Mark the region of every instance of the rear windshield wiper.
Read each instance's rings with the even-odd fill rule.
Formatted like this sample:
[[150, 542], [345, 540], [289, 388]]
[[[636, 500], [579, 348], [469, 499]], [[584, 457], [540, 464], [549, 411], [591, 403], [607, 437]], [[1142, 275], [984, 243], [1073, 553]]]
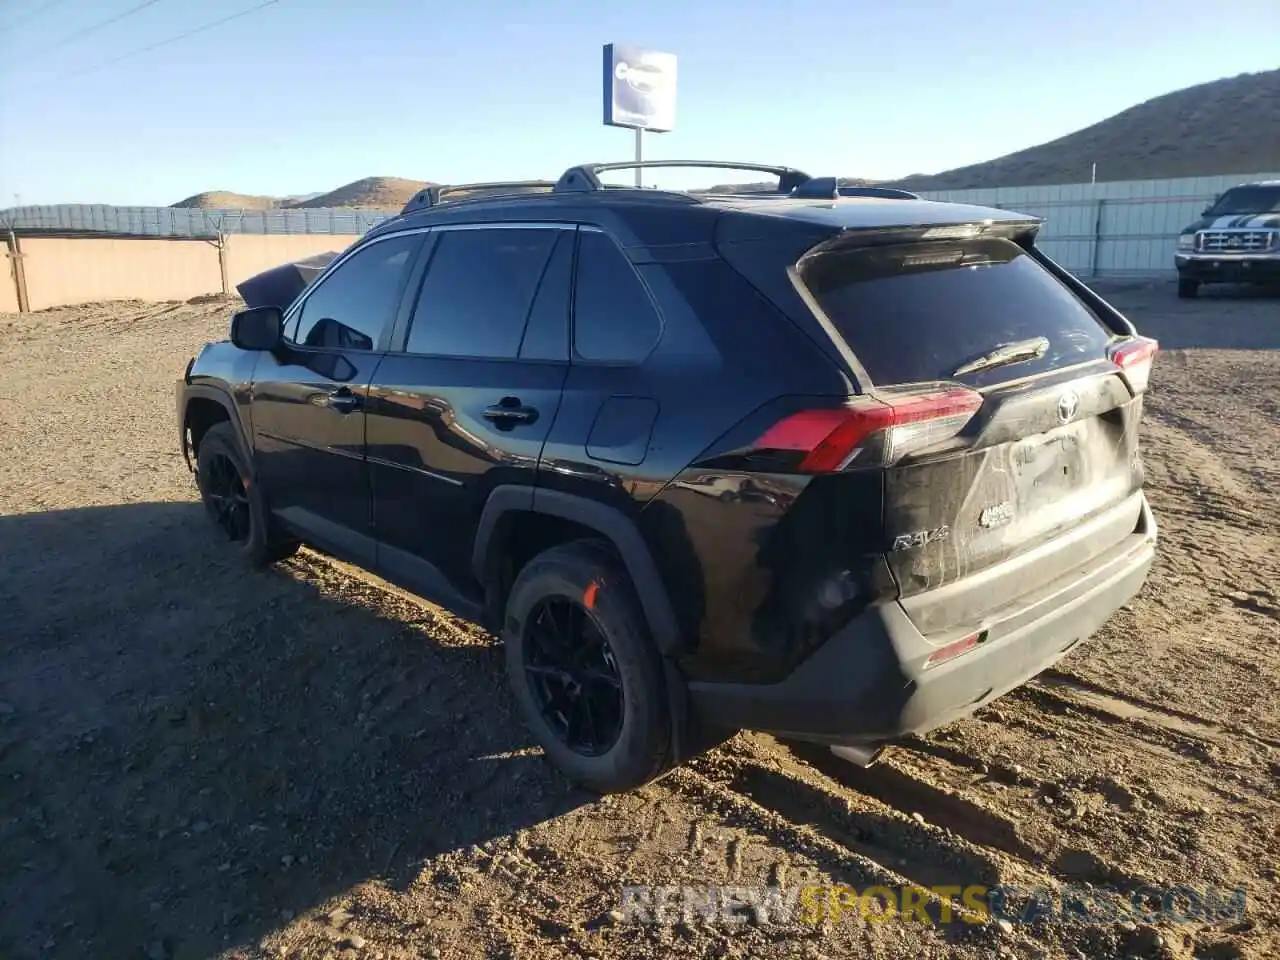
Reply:
[[1037, 337], [1021, 341], [999, 345], [984, 355], [957, 368], [951, 376], [957, 376], [1001, 366], [1040, 358], [1048, 351], [1050, 344], [1046, 337]]

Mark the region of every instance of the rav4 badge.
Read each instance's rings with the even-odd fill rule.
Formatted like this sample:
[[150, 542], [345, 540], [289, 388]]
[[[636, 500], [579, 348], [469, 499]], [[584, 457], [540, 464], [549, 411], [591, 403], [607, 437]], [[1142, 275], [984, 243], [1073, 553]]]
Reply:
[[903, 534], [896, 537], [891, 545], [894, 552], [927, 545], [931, 543], [943, 541], [949, 538], [950, 531], [948, 526], [945, 525], [934, 529]]

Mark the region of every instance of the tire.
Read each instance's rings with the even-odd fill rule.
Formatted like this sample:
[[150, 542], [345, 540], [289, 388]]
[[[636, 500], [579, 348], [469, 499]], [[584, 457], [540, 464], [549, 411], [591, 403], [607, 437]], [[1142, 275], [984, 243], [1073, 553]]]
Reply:
[[1197, 296], [1200, 285], [1200, 281], [1184, 278], [1179, 278], [1178, 282], [1177, 293], [1178, 297], [1184, 299], [1191, 299]]
[[217, 529], [222, 532], [248, 564], [262, 566], [290, 557], [299, 547], [299, 541], [284, 535], [274, 527], [261, 490], [254, 481], [234, 428], [230, 423], [219, 423], [209, 428], [200, 441], [197, 457], [197, 482], [206, 511]]
[[[629, 577], [608, 546], [592, 541], [578, 541], [546, 550], [532, 559], [518, 574], [507, 601], [503, 635], [509, 681], [530, 730], [554, 766], [573, 782], [603, 794], [632, 790], [666, 772], [672, 765], [671, 720], [660, 656], [652, 640]], [[546, 637], [554, 631], [577, 638], [564, 649], [586, 662], [570, 669], [585, 677], [572, 707], [565, 707], [566, 681], [547, 677], [559, 667], [548, 665]], [[592, 739], [572, 736], [575, 729], [581, 734], [592, 730], [600, 735], [593, 748], [571, 741]], [[609, 702], [620, 699], [617, 717]], [[548, 623], [566, 627], [558, 632], [549, 628]]]

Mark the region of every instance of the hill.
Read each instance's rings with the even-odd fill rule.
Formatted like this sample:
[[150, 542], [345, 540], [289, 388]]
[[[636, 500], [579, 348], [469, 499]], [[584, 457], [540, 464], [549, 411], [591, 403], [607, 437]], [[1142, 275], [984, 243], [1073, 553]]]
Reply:
[[337, 207], [398, 210], [414, 195], [430, 182], [390, 177], [369, 177], [349, 183], [334, 190], [290, 205], [294, 207], [309, 208]]
[[192, 196], [171, 205], [180, 208], [221, 209], [259, 209], [322, 208], [326, 207], [400, 210], [407, 200], [430, 182], [391, 177], [368, 177], [345, 185], [328, 192], [302, 194], [280, 197], [241, 194], [227, 191], [207, 191]]
[[213, 209], [272, 209], [279, 205], [277, 198], [267, 196], [247, 195], [224, 191], [209, 191], [198, 193], [171, 205], [176, 208]]
[[1098, 123], [1055, 140], [981, 163], [929, 175], [913, 175], [884, 185], [916, 190], [960, 189], [1088, 182], [1095, 161], [1099, 181], [1168, 178], [1271, 171], [1280, 166], [1280, 73], [1279, 69], [1211, 81], [1150, 99]]
[[[1057, 139], [981, 163], [932, 174], [915, 174], [893, 181], [874, 181], [851, 177], [840, 178], [844, 185], [881, 185], [916, 190], [937, 190], [1088, 182], [1095, 161], [1099, 181], [1169, 178], [1272, 171], [1280, 167], [1280, 69], [1215, 80], [1155, 97], [1090, 126]], [[429, 182], [392, 177], [368, 177], [327, 192], [278, 198], [214, 191], [197, 194], [176, 203], [175, 207], [262, 209], [335, 207], [397, 210]], [[709, 192], [738, 192], [770, 188], [771, 184], [730, 184], [709, 188]]]

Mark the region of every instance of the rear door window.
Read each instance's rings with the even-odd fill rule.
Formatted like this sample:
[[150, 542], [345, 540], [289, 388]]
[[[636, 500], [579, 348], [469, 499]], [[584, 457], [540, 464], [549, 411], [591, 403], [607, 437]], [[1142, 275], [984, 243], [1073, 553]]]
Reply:
[[569, 361], [569, 323], [575, 231], [561, 230], [543, 274], [526, 323], [519, 351], [519, 359], [526, 360]]
[[442, 231], [427, 271], [411, 321], [406, 352], [458, 357], [509, 359], [518, 357], [532, 303], [554, 246], [563, 231], [548, 229], [485, 228]]
[[[1001, 382], [1102, 357], [1111, 336], [1087, 306], [1019, 246], [1005, 239], [985, 238], [959, 241], [932, 241], [846, 249], [816, 255], [801, 266], [802, 280], [875, 383], [888, 385], [954, 379], [974, 385]], [[1048, 346], [1042, 357], [960, 375], [955, 371], [1003, 345], [1040, 338], [1047, 338]]]

